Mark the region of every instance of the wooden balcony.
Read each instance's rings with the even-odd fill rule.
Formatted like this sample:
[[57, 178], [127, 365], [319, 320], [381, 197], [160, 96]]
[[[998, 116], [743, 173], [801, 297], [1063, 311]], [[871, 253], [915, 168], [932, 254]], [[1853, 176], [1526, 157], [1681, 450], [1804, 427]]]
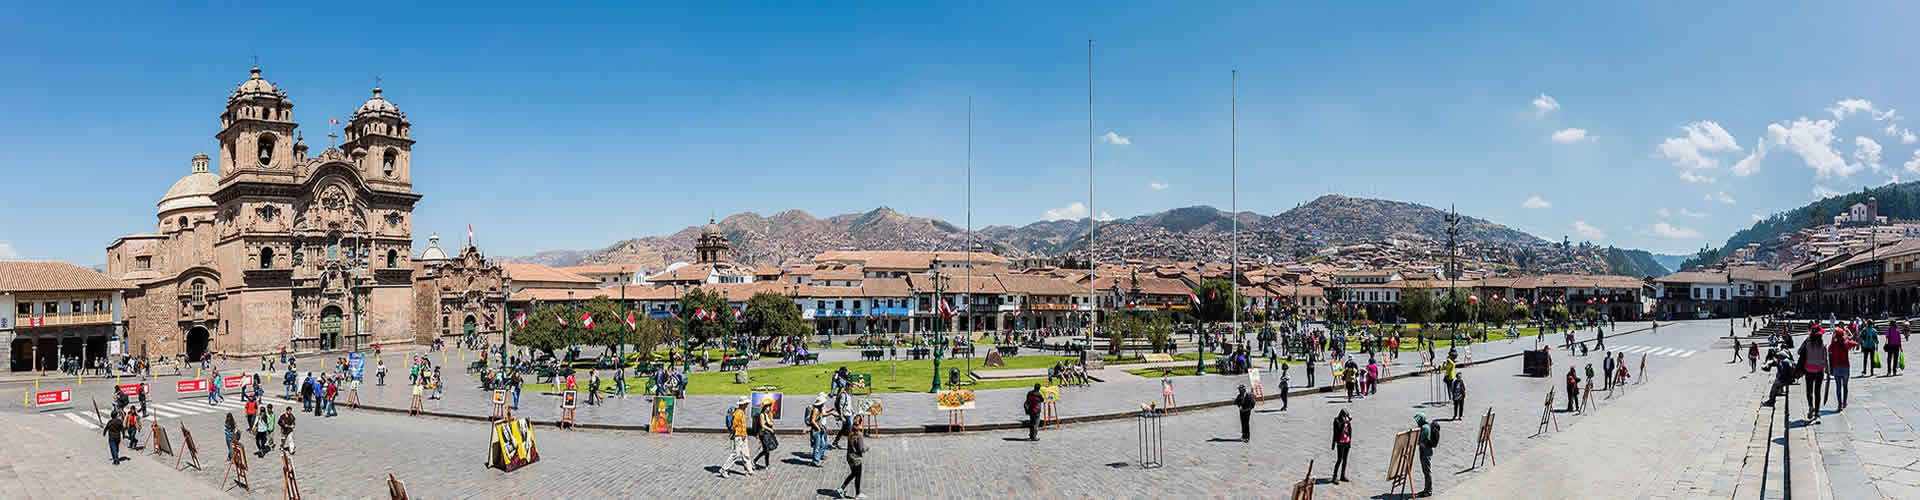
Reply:
[[111, 324], [113, 316], [111, 312], [86, 312], [82, 313], [52, 314], [46, 315], [22, 315], [17, 317], [15, 327], [23, 329], [27, 328]]

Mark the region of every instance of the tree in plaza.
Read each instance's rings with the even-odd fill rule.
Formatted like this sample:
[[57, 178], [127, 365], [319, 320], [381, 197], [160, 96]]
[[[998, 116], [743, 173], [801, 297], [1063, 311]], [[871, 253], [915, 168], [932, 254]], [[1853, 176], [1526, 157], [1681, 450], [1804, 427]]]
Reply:
[[1126, 339], [1137, 334], [1139, 321], [1133, 314], [1122, 312], [1115, 314], [1109, 314], [1102, 319], [1102, 328], [1107, 337], [1109, 346], [1109, 352], [1117, 355], [1121, 350]]
[[1511, 318], [1525, 320], [1530, 319], [1532, 312], [1529, 305], [1522, 303], [1513, 303], [1506, 318]]
[[[704, 288], [694, 288], [682, 296], [679, 302], [681, 317], [689, 322], [686, 331], [687, 340], [699, 345], [705, 345], [711, 340], [733, 334], [735, 321], [725, 298], [716, 292], [709, 291]], [[696, 317], [699, 311], [707, 311], [704, 318]]]
[[591, 314], [594, 326], [590, 329], [581, 324], [578, 335], [574, 339], [575, 344], [602, 346], [610, 349], [623, 343], [623, 334], [627, 331], [618, 303], [604, 296], [597, 296], [580, 306], [572, 318], [576, 320], [585, 314]]
[[1443, 293], [1440, 303], [1441, 314], [1443, 321], [1454, 322], [1466, 322], [1472, 320], [1470, 307], [1474, 306], [1469, 299], [1471, 295], [1470, 290], [1465, 288], [1456, 288], [1447, 293]]
[[1481, 301], [1483, 309], [1479, 315], [1483, 320], [1503, 323], [1512, 316], [1513, 309], [1516, 305], [1503, 299], [1504, 300]]
[[1163, 312], [1157, 311], [1148, 314], [1140, 323], [1141, 333], [1153, 347], [1154, 352], [1161, 352], [1166, 344], [1168, 344], [1174, 333], [1174, 325], [1169, 315]]
[[791, 298], [777, 293], [767, 292], [759, 292], [749, 299], [742, 314], [741, 329], [761, 339], [768, 339], [805, 336], [811, 331], [802, 317], [800, 308]]
[[1233, 286], [1230, 282], [1220, 279], [1210, 279], [1205, 281], [1192, 292], [1201, 300], [1197, 312], [1202, 320], [1210, 322], [1231, 321], [1233, 317], [1235, 308], [1245, 308], [1246, 299], [1242, 297], [1234, 297]]
[[673, 340], [679, 328], [677, 321], [663, 319], [640, 317], [636, 314], [636, 325], [632, 331], [627, 333], [627, 341], [634, 345], [636, 353], [640, 353], [643, 357], [652, 352], [660, 346]]
[[1554, 304], [1547, 312], [1550, 318], [1558, 322], [1565, 323], [1570, 319], [1571, 315], [1567, 307], [1563, 304]]
[[1425, 324], [1432, 321], [1439, 311], [1438, 306], [1430, 292], [1425, 289], [1405, 289], [1400, 295], [1397, 306], [1401, 316], [1416, 323]]
[[551, 355], [566, 344], [564, 327], [561, 319], [569, 308], [563, 307], [547, 307], [530, 313], [526, 325], [515, 330], [510, 337], [511, 343]]

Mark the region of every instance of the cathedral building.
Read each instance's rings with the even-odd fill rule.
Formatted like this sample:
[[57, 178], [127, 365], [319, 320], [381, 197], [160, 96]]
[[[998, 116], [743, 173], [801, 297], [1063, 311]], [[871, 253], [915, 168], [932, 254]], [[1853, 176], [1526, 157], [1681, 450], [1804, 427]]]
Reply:
[[123, 236], [107, 247], [107, 274], [137, 287], [126, 294], [126, 346], [133, 355], [197, 357], [209, 351], [239, 355], [287, 351], [306, 352], [364, 347], [374, 343], [410, 342], [430, 337], [439, 318], [422, 317], [429, 309], [416, 300], [415, 264], [411, 254], [413, 211], [421, 196], [413, 191], [411, 180], [411, 122], [378, 88], [348, 119], [341, 144], [313, 154], [297, 130], [288, 93], [262, 77], [257, 67], [232, 91], [219, 118], [217, 171], [204, 153], [193, 157], [190, 172], [173, 185], [157, 204], [155, 233]]

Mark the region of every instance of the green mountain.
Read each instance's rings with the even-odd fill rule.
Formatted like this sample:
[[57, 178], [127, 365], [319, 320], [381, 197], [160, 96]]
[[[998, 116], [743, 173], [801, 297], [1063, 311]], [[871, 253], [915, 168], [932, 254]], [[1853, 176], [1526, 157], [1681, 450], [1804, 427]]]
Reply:
[[1671, 274], [1670, 270], [1659, 262], [1652, 254], [1644, 250], [1630, 249], [1621, 249], [1609, 247], [1604, 255], [1603, 259], [1613, 274], [1640, 277], [1652, 276], [1657, 277]]
[[1858, 192], [1839, 195], [1816, 201], [1804, 206], [1775, 214], [1734, 234], [1719, 248], [1705, 247], [1680, 264], [1681, 270], [1712, 265], [1721, 261], [1726, 255], [1727, 249], [1740, 248], [1752, 243], [1761, 242], [1802, 229], [1832, 222], [1832, 217], [1846, 212], [1851, 205], [1864, 202], [1871, 198], [1877, 199], [1879, 215], [1895, 219], [1920, 219], [1920, 181], [1864, 189]]

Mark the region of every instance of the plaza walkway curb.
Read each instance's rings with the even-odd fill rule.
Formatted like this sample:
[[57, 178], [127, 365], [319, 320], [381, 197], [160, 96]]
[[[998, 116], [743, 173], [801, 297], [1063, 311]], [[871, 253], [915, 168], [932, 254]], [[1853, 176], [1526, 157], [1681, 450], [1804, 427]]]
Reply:
[[[406, 409], [361, 404], [357, 409], [404, 415], [411, 413], [425, 416], [487, 422], [491, 422], [491, 416], [463, 414], [426, 410], [411, 412]], [[1137, 410], [1059, 418], [1048, 423], [1042, 428], [1060, 425], [1082, 424], [1121, 420], [1138, 417]], [[908, 427], [878, 427], [873, 432], [881, 435], [950, 434], [949, 425], [925, 425]], [[649, 432], [646, 425], [604, 424], [581, 422], [572, 427], [579, 429]], [[1024, 429], [1027, 424], [1017, 421], [967, 425], [964, 431], [998, 431]], [[1169, 407], [1169, 413], [1218, 408], [1233, 405], [1232, 400], [1216, 401]], [[1524, 351], [1458, 363], [1457, 367], [1462, 368], [1501, 361], [1523, 355]], [[672, 433], [705, 434], [725, 434], [729, 429], [713, 427], [685, 427], [676, 426]], [[1334, 392], [1334, 385], [1293, 389], [1286, 394], [1290, 397]], [[1382, 382], [1424, 376], [1441, 370], [1436, 367], [1384, 377]], [[804, 428], [780, 428], [775, 435], [792, 436], [806, 436]], [[1639, 329], [1613, 333], [1612, 338], [1650, 331], [1654, 331], [1656, 327], [1644, 327]], [[530, 420], [531, 425], [558, 427], [558, 420]], [[1277, 393], [1259, 397], [1260, 401], [1270, 401], [1282, 397]]]

